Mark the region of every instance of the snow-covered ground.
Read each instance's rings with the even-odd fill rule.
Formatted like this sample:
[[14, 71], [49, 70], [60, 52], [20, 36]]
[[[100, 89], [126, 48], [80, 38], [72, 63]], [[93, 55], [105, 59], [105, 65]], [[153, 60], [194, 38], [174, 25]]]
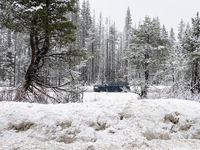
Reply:
[[128, 92], [129, 93], [119, 92], [85, 92], [83, 95], [83, 100], [84, 104], [86, 102], [95, 102], [99, 101], [104, 102], [112, 102], [126, 100], [137, 100], [139, 95], [138, 95], [134, 93]]
[[166, 100], [162, 99], [156, 100], [137, 100], [137, 95], [130, 93], [102, 93], [86, 92], [84, 95], [84, 103], [51, 104], [45, 105], [41, 104], [9, 102], [0, 102], [0, 150], [12, 150], [16, 149], [21, 150], [127, 150], [150, 149], [155, 150], [159, 149], [182, 150], [200, 149], [200, 103], [194, 101], [178, 100], [174, 99]]

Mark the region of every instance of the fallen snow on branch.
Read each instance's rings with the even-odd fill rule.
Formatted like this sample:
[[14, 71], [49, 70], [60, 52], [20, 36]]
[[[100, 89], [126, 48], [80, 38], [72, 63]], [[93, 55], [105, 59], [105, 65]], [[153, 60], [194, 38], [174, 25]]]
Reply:
[[[194, 101], [178, 100], [173, 99], [169, 100], [124, 100], [126, 99], [111, 101], [103, 101], [79, 103], [57, 104], [48, 104], [48, 105], [24, 103], [10, 102], [0, 102], [0, 149], [5, 150], [11, 150], [15, 149], [26, 150], [40, 149], [57, 150], [68, 150], [72, 149], [77, 150], [85, 150], [89, 149], [93, 150], [103, 150], [107, 149], [114, 150], [120, 149], [124, 150], [145, 149], [179, 149], [184, 150], [199, 149], [200, 145], [200, 104]], [[125, 95], [126, 93], [121, 93]]]

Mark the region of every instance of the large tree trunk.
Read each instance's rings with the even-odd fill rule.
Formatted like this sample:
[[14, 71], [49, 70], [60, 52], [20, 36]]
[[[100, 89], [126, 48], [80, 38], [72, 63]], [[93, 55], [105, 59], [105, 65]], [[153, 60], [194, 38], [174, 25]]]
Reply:
[[[32, 22], [32, 27], [30, 33], [30, 37], [31, 57], [31, 61], [29, 66], [26, 72], [25, 76], [25, 80], [21, 87], [19, 87], [17, 93], [15, 97], [15, 101], [21, 101], [26, 100], [31, 97], [28, 94], [28, 92], [31, 92], [32, 96], [40, 101], [43, 101], [39, 93], [41, 93], [49, 97], [51, 97], [46, 94], [45, 88], [51, 87], [51, 86], [47, 80], [42, 77], [41, 78], [38, 74], [39, 69], [40, 70], [44, 64], [44, 60], [43, 58], [45, 57], [49, 50], [50, 41], [49, 40], [48, 21], [48, 19], [46, 19], [46, 23], [45, 21], [47, 27], [45, 32], [45, 36], [43, 44], [43, 48], [39, 49], [37, 44], [38, 42], [38, 38], [37, 31], [34, 30], [34, 25], [38, 24], [37, 23], [34, 18]], [[36, 51], [37, 49], [37, 53]]]
[[149, 56], [148, 51], [146, 55], [145, 53], [145, 61], [144, 65], [145, 73], [145, 85], [142, 87], [140, 97], [143, 98], [147, 98], [147, 94], [148, 90], [147, 92], [149, 81], [149, 71], [148, 66], [149, 64], [148, 59], [149, 61]]
[[31, 77], [31, 75], [35, 75], [33, 74], [37, 72], [33, 70], [36, 70], [34, 69], [35, 57], [35, 51], [34, 40], [33, 33], [30, 34], [30, 39], [31, 53], [32, 54], [31, 58], [31, 62], [29, 66], [27, 71], [26, 72], [25, 78], [24, 91], [26, 92], [28, 89], [32, 80]]
[[25, 96], [27, 91], [29, 88], [32, 80], [31, 79], [31, 75], [35, 74], [34, 73], [33, 70], [34, 66], [35, 54], [35, 50], [34, 41], [33, 32], [30, 33], [30, 38], [31, 54], [32, 54], [31, 58], [31, 62], [26, 72], [25, 76], [25, 80], [21, 87], [19, 87], [15, 96], [14, 101], [23, 101], [24, 99], [26, 100]]

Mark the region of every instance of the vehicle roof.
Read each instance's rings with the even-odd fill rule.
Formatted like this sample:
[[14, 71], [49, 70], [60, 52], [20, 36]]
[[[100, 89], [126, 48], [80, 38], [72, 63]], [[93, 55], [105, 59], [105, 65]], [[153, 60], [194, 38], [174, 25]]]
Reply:
[[108, 83], [109, 84], [113, 84], [113, 83], [117, 84], [118, 83], [120, 85], [128, 85], [128, 82], [124, 81], [107, 81], [109, 82], [105, 82], [105, 84]]

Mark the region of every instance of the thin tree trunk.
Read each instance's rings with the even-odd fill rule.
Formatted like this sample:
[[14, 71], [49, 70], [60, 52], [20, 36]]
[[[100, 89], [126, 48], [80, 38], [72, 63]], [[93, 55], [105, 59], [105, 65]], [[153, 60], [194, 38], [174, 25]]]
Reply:
[[145, 62], [144, 66], [145, 70], [145, 85], [142, 87], [140, 97], [143, 98], [147, 98], [147, 91], [149, 79], [149, 72], [148, 67], [149, 63], [148, 62], [149, 56], [148, 51], [146, 55], [145, 53]]
[[198, 59], [195, 59], [193, 62], [192, 74], [191, 87], [191, 91], [193, 94], [198, 93], [200, 93], [200, 84], [199, 77], [198, 66], [199, 68], [198, 62], [199, 64]]
[[24, 87], [25, 93], [27, 91], [29, 86], [30, 86], [31, 78], [31, 74], [33, 73], [34, 75], [34, 68], [33, 70], [34, 66], [35, 56], [35, 51], [34, 40], [33, 33], [30, 34], [30, 39], [31, 53], [32, 54], [31, 58], [31, 62], [26, 73], [25, 78], [25, 83]]
[[92, 60], [92, 73], [91, 77], [92, 79], [92, 83], [94, 83], [94, 44], [92, 42], [92, 57], [93, 55]]
[[108, 43], [108, 39], [107, 41], [107, 46], [106, 50], [107, 56], [107, 61], [106, 59], [107, 63], [106, 61], [107, 66], [106, 70], [107, 68], [106, 73], [106, 78], [108, 82], [110, 80], [110, 76], [109, 65], [109, 55], [108, 46], [109, 48]]

